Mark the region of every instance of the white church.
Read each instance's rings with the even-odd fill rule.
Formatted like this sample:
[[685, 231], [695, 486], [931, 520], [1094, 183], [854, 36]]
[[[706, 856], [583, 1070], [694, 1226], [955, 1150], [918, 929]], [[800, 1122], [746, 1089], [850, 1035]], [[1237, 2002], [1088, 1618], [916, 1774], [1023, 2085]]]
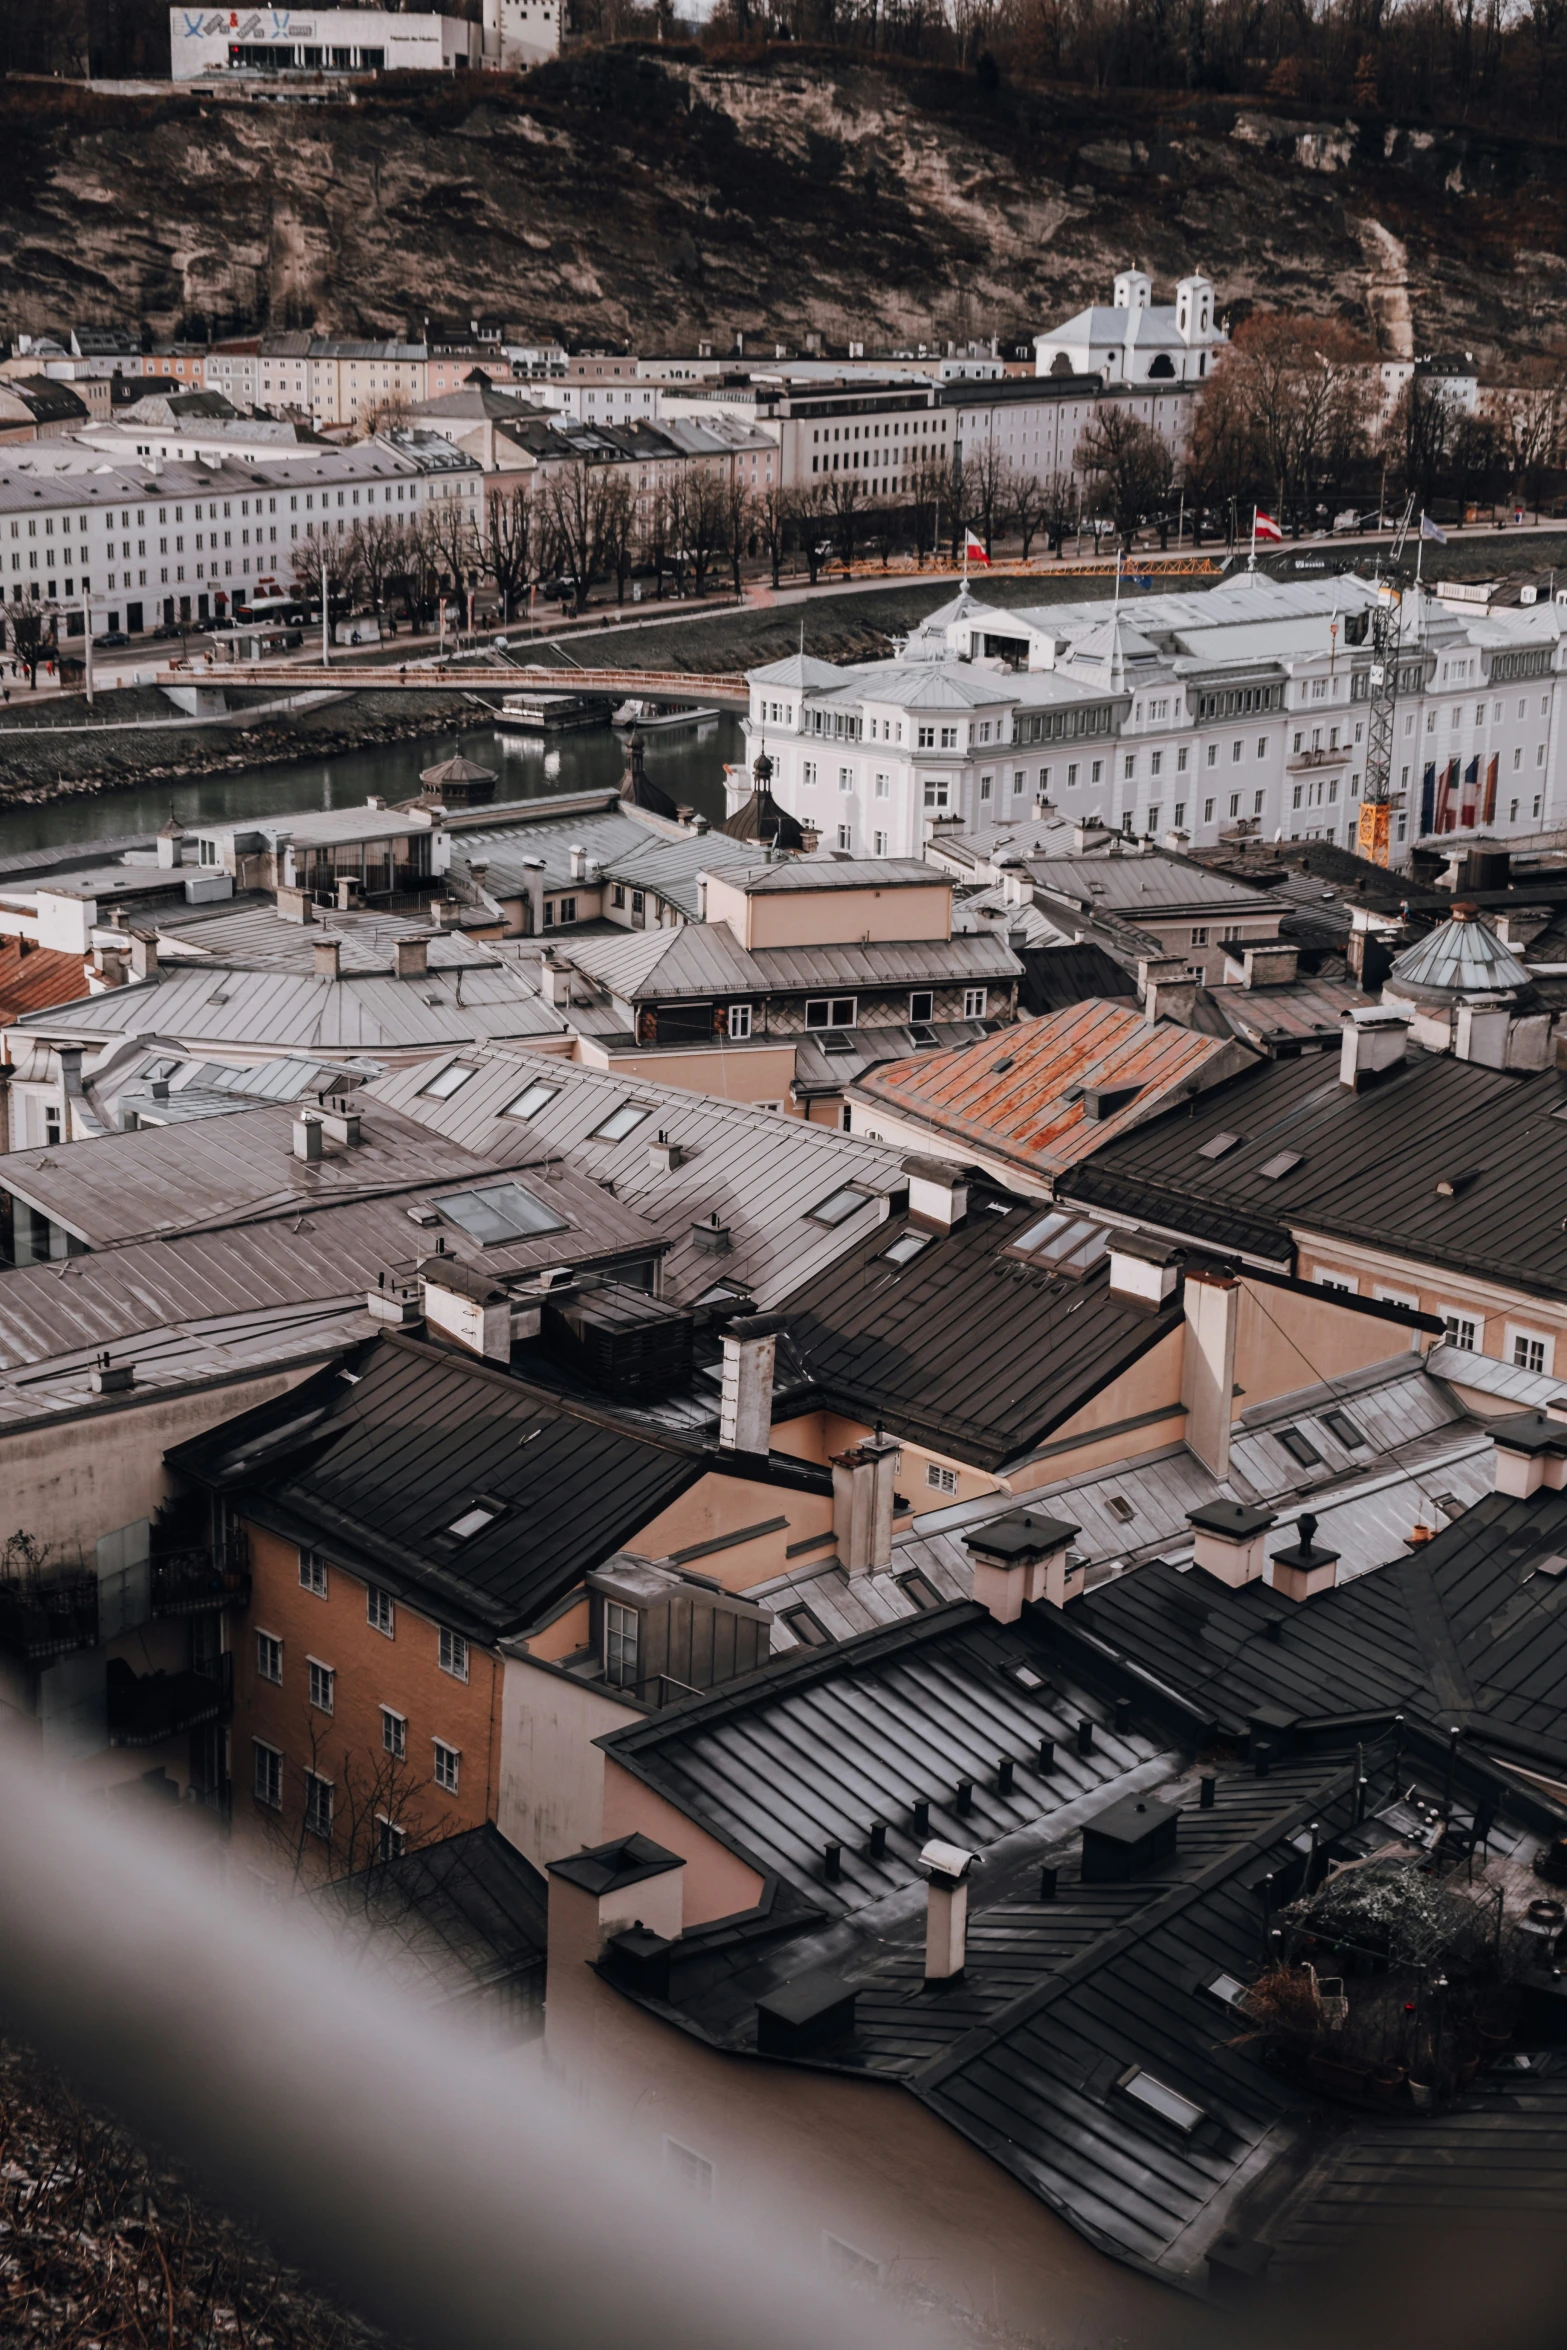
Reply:
[[1132, 384], [1174, 382], [1201, 383], [1210, 373], [1215, 353], [1228, 341], [1227, 331], [1215, 323], [1213, 283], [1200, 274], [1179, 280], [1172, 305], [1154, 304], [1152, 279], [1140, 269], [1128, 268], [1116, 275], [1111, 305], [1094, 305], [1035, 337], [1036, 377], [1102, 374], [1108, 387]]

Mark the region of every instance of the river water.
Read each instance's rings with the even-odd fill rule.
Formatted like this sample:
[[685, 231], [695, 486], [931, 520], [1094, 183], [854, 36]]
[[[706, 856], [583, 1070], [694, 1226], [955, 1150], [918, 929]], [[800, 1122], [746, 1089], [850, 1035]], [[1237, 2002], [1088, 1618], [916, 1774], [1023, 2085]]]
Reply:
[[[420, 771], [461, 750], [466, 757], [497, 770], [496, 801], [617, 786], [624, 768], [624, 740], [607, 727], [547, 737], [504, 733], [481, 725], [314, 759], [230, 771], [177, 784], [150, 783], [92, 797], [0, 810], [0, 857], [63, 844], [83, 844], [155, 832], [171, 811], [184, 824], [220, 822], [360, 804], [373, 795], [395, 802], [418, 794]], [[716, 822], [725, 812], [723, 766], [744, 757], [739, 719], [725, 712], [695, 732], [645, 737], [646, 771], [678, 804], [691, 806]]]

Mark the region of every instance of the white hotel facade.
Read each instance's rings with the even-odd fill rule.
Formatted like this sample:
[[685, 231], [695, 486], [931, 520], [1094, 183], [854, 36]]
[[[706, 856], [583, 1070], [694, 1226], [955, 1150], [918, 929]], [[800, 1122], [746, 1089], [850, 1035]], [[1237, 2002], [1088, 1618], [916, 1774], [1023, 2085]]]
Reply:
[[[1264, 838], [1316, 838], [1353, 848], [1365, 774], [1374, 586], [1352, 577], [1285, 583], [1261, 575], [1243, 575], [1207, 591], [1007, 611], [965, 590], [925, 622], [892, 661], [844, 667], [799, 655], [749, 673], [748, 761], [764, 746], [774, 762], [773, 795], [830, 849], [887, 857], [919, 856], [937, 817], [979, 827], [1031, 813], [1041, 799], [1065, 817], [1093, 818], [1132, 835], [1182, 835], [1200, 847], [1241, 823]], [[1503, 839], [1567, 821], [1562, 725], [1565, 609], [1552, 602], [1487, 614], [1454, 612], [1425, 597], [1418, 615], [1406, 600], [1394, 726], [1392, 858], [1402, 864], [1416, 841], [1479, 831]], [[738, 774], [730, 786], [734, 805], [747, 787]]]

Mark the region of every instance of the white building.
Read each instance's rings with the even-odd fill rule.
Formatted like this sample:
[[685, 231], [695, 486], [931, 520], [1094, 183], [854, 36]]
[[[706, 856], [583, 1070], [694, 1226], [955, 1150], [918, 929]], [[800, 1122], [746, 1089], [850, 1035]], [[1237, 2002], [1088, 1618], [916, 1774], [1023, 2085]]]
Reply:
[[[747, 736], [774, 759], [773, 795], [827, 846], [859, 855], [917, 856], [940, 816], [977, 829], [1045, 802], [1068, 818], [1093, 818], [1130, 835], [1171, 836], [1203, 845], [1238, 827], [1266, 838], [1318, 838], [1353, 848], [1366, 771], [1372, 585], [1354, 578], [1293, 583], [1246, 575], [1207, 592], [1017, 610], [990, 607], [966, 591], [928, 619], [892, 661], [842, 668], [802, 655], [751, 672]], [[1394, 722], [1393, 861], [1404, 862], [1414, 841], [1469, 830], [1516, 838], [1567, 820], [1567, 760], [1561, 744], [1567, 609], [1552, 603], [1482, 615], [1450, 612], [1430, 600], [1407, 608]]]
[[1190, 275], [1177, 283], [1173, 305], [1155, 305], [1151, 278], [1138, 269], [1126, 269], [1115, 278], [1112, 305], [1094, 305], [1035, 338], [1037, 376], [1101, 374], [1108, 386], [1168, 382], [1200, 383], [1210, 374], [1215, 354], [1229, 338], [1215, 320], [1213, 284], [1202, 275]]
[[360, 73], [400, 71], [515, 70], [559, 53], [561, 0], [486, 0], [482, 26], [451, 15], [372, 8], [219, 8], [176, 6], [170, 8], [172, 76], [177, 81], [217, 75], [291, 72]]

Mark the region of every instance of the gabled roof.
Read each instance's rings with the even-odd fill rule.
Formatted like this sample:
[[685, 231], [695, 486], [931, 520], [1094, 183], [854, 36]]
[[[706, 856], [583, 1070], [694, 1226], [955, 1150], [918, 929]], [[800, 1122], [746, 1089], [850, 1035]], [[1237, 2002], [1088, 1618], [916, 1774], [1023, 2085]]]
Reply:
[[[1036, 1176], [1054, 1176], [1135, 1125], [1172, 1097], [1201, 1090], [1229, 1071], [1241, 1049], [1166, 1023], [1149, 1024], [1131, 1007], [1093, 1000], [957, 1051], [891, 1064], [869, 1073], [855, 1088], [855, 1097]], [[1101, 1088], [1104, 1114], [1094, 1118], [1084, 1088]]]
[[13, 936], [0, 942], [0, 1024], [8, 1023], [29, 1012], [80, 998], [85, 983], [83, 957], [34, 946], [31, 942]]
[[[206, 1433], [167, 1456], [179, 1471], [226, 1493], [239, 1512], [487, 1641], [526, 1627], [703, 1474], [709, 1462], [699, 1447], [633, 1430], [522, 1382], [507, 1372], [411, 1337], [387, 1334], [357, 1358], [354, 1384], [329, 1373], [264, 1409]], [[483, 1501], [495, 1505], [494, 1517], [464, 1539], [450, 1530]]]
[[712, 996], [716, 991], [746, 994], [763, 992], [767, 981], [755, 961], [737, 942], [725, 924], [687, 923], [675, 929], [573, 936], [560, 949], [567, 960], [625, 1002], [686, 996]]
[[483, 2003], [487, 1992], [504, 1992], [506, 2014], [520, 2019], [541, 2011], [547, 1932], [547, 1881], [488, 1820], [478, 1827], [416, 1847], [326, 1886], [313, 1896], [314, 1905], [332, 1919], [352, 1947], [355, 1971], [436, 2005]]

